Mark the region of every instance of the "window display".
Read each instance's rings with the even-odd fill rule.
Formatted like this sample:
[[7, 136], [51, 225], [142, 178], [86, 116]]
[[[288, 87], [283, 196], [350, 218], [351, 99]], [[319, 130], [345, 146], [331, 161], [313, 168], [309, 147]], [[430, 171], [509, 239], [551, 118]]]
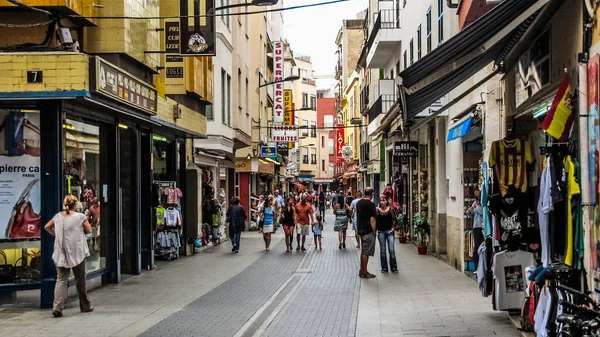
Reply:
[[103, 248], [102, 229], [100, 215], [100, 209], [99, 194], [102, 189], [100, 178], [100, 132], [100, 126], [77, 120], [68, 117], [63, 124], [64, 150], [63, 156], [64, 194], [74, 194], [79, 200], [77, 211], [85, 214], [92, 227], [92, 233], [86, 235], [90, 254], [86, 261], [86, 272], [90, 272], [105, 268], [105, 253]]
[[181, 246], [181, 232], [183, 221], [181, 213], [180, 199], [183, 195], [180, 189], [176, 187], [175, 182], [169, 181], [154, 181], [153, 184], [155, 243], [154, 247], [155, 257], [170, 260], [179, 258], [179, 250]]
[[40, 282], [40, 269], [41, 259], [40, 242], [42, 225], [40, 216], [41, 206], [40, 163], [40, 126], [39, 111], [23, 110], [0, 110], [0, 284], [25, 283]]

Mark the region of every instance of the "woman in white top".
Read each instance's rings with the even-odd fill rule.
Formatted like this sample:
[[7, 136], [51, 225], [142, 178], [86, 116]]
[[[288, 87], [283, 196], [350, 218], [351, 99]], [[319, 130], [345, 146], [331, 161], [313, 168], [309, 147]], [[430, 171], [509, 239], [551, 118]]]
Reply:
[[75, 212], [78, 201], [74, 195], [69, 194], [64, 199], [64, 210], [56, 214], [45, 226], [45, 230], [52, 235], [55, 236], [54, 249], [52, 257], [57, 269], [57, 281], [55, 287], [54, 301], [52, 314], [56, 317], [61, 317], [65, 302], [67, 298], [70, 270], [72, 269], [75, 277], [77, 290], [79, 297], [81, 312], [91, 312], [95, 308], [90, 305], [90, 301], [86, 289], [86, 275], [85, 260], [90, 254], [85, 234], [93, 232], [85, 214]]

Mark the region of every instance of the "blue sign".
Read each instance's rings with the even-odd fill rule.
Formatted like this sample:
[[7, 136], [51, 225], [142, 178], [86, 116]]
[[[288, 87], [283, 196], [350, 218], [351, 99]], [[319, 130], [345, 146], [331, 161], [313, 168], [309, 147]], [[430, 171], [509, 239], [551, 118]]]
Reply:
[[448, 133], [447, 142], [460, 138], [467, 134], [470, 130], [472, 125], [472, 118], [468, 118], [468, 119], [450, 129]]
[[277, 150], [276, 146], [262, 146], [261, 149], [261, 157], [266, 158], [273, 158], [277, 157]]

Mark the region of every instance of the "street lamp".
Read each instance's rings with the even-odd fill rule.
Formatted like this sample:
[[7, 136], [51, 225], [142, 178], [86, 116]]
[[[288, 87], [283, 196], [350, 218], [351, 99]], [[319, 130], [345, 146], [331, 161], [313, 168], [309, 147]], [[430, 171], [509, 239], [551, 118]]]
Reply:
[[278, 4], [278, 0], [252, 0], [254, 1], [235, 4], [218, 7], [215, 8], [215, 11], [239, 7], [256, 6], [262, 6], [260, 7], [271, 6]]
[[[282, 80], [276, 81], [268, 82], [261, 84], [259, 82], [259, 87], [257, 88], [261, 88], [270, 85], [285, 82], [292, 82], [297, 80], [301, 78], [300, 77], [296, 75], [292, 75], [287, 77]], [[260, 81], [260, 78], [259, 79]]]

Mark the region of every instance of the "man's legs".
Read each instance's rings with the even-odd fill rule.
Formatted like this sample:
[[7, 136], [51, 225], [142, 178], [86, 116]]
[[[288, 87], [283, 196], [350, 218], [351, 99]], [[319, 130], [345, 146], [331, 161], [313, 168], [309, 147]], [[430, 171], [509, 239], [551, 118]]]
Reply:
[[360, 259], [360, 274], [363, 275], [367, 275], [368, 255], [361, 254]]
[[361, 247], [360, 234], [359, 236], [358, 231], [355, 230], [355, 237], [357, 244], [356, 248], [360, 248]]
[[306, 235], [302, 235], [302, 245], [301, 249], [303, 250], [307, 250], [305, 248]]

